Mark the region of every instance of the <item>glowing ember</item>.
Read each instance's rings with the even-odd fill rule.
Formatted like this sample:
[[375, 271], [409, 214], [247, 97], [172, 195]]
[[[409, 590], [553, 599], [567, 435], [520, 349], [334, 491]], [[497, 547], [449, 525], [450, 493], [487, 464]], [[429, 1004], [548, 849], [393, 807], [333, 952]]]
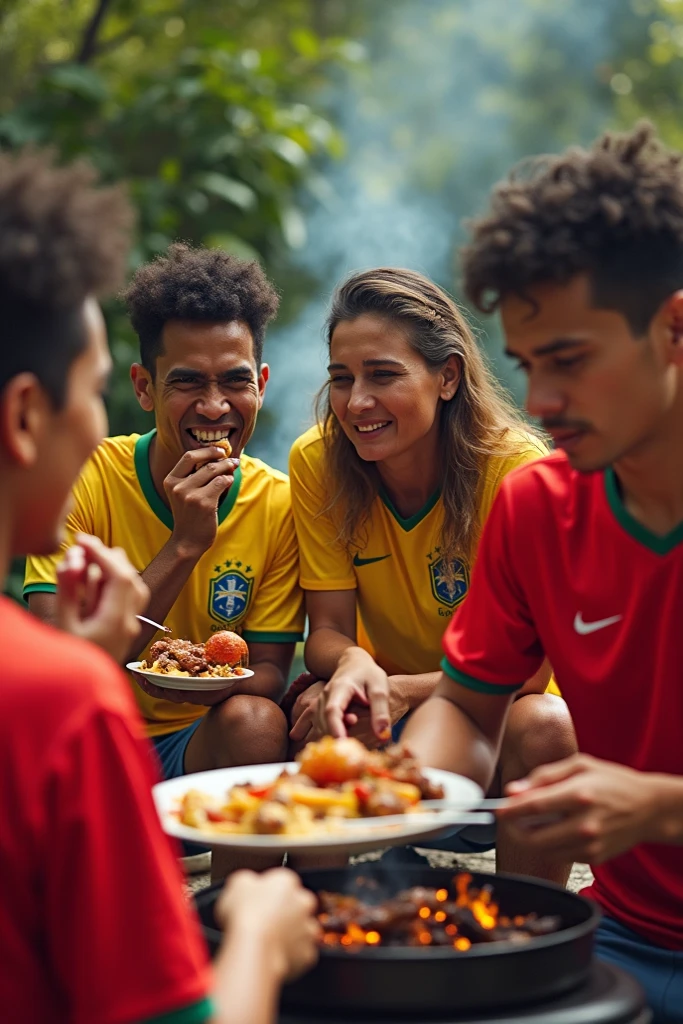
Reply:
[[[535, 914], [510, 916], [501, 915], [491, 885], [475, 887], [471, 874], [463, 873], [455, 876], [453, 890], [418, 887], [400, 892], [392, 898], [381, 902], [364, 902], [358, 896], [322, 892], [318, 894], [319, 904], [318, 919], [322, 927], [324, 945], [332, 948], [340, 946], [354, 949], [371, 946], [449, 947], [462, 953], [477, 944], [512, 940], [517, 944], [530, 941], [535, 937], [556, 931], [562, 926], [558, 917], [539, 917]], [[373, 885], [366, 881], [369, 889], [378, 890], [377, 882]]]

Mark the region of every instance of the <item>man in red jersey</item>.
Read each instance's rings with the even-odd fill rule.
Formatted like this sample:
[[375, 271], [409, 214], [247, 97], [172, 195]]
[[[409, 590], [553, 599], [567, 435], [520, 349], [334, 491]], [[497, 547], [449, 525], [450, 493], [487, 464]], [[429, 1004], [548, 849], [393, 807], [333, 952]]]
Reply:
[[[280, 983], [315, 960], [317, 927], [312, 914], [313, 898], [289, 871], [236, 874], [219, 902], [226, 935], [212, 982], [198, 926], [187, 909], [174, 852], [160, 828], [150, 792], [157, 773], [126, 679], [107, 652], [120, 659], [138, 631], [135, 614], [145, 609], [149, 592], [120, 550], [110, 551], [95, 538], [81, 537], [61, 571], [60, 620], [76, 637], [43, 624], [8, 599], [0, 597], [1, 698], [0, 735], [0, 950], [0, 1016], [13, 1024], [199, 1024], [203, 1022], [268, 1024], [274, 1017]], [[74, 479], [107, 428], [102, 393], [110, 368], [103, 318], [95, 297], [117, 286], [125, 259], [131, 212], [119, 190], [93, 188], [93, 172], [83, 164], [57, 170], [45, 156], [30, 152], [0, 160], [0, 580], [16, 554], [49, 554], [59, 545]]]
[[[484, 531], [468, 597], [446, 631], [443, 678], [433, 698], [417, 709], [403, 737], [424, 763], [461, 772], [488, 785], [509, 706], [519, 688], [548, 657], [571, 713], [581, 754], [541, 768], [509, 787], [510, 804], [500, 815], [532, 849], [592, 863], [596, 881], [589, 891], [605, 911], [598, 938], [599, 956], [630, 969], [643, 983], [658, 1021], [683, 1021], [683, 500], [683, 159], [665, 148], [646, 124], [624, 136], [605, 135], [589, 150], [572, 149], [558, 157], [540, 158], [496, 188], [489, 213], [475, 224], [463, 258], [467, 295], [482, 312], [500, 308], [508, 351], [528, 375], [528, 409], [551, 433], [559, 451], [505, 479]], [[537, 815], [546, 816], [546, 824], [524, 828]]]

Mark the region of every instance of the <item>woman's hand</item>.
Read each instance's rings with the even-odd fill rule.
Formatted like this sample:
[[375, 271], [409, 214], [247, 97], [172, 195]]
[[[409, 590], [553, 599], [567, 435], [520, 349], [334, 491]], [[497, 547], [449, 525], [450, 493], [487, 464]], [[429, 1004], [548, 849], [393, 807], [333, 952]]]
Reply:
[[277, 868], [260, 874], [249, 871], [240, 871], [231, 875], [217, 902], [215, 911], [217, 920], [224, 928], [228, 942], [232, 939], [238, 944], [252, 938], [263, 945], [263, 955], [275, 969], [279, 981], [283, 982], [295, 978], [311, 968], [318, 959], [320, 927], [314, 915], [316, 900], [313, 894], [303, 887], [297, 875], [287, 869]]
[[325, 686], [316, 706], [315, 726], [323, 734], [327, 732], [336, 737], [347, 736], [347, 714], [354, 714], [350, 706], [354, 703], [369, 708], [373, 733], [379, 742], [386, 742], [390, 737], [391, 720], [389, 694], [389, 681], [387, 675], [367, 652], [358, 647], [348, 647], [341, 656], [338, 668]]
[[140, 631], [140, 623], [135, 616], [144, 612], [149, 600], [149, 591], [121, 548], [108, 549], [98, 538], [85, 535], [78, 535], [76, 544], [67, 550], [63, 560], [57, 568], [57, 625], [65, 631], [97, 644], [120, 663], [124, 660], [132, 642]]

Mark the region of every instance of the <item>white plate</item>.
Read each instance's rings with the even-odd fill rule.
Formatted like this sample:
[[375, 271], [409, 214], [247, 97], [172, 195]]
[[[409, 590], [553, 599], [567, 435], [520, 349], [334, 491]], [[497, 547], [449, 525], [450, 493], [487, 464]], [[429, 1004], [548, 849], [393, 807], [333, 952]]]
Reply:
[[[189, 789], [196, 789], [223, 800], [231, 786], [249, 784], [267, 784], [279, 776], [284, 769], [293, 771], [299, 767], [293, 762], [221, 769], [192, 774], [165, 781], [154, 786], [153, 795], [164, 831], [178, 838], [211, 846], [223, 846], [247, 850], [283, 853], [288, 850], [300, 852], [317, 850], [359, 852], [386, 846], [403, 845], [408, 841], [435, 836], [452, 824], [455, 806], [467, 811], [477, 806], [483, 798], [483, 792], [477, 784], [462, 776], [435, 769], [424, 769], [425, 775], [434, 782], [443, 785], [450, 806], [447, 811], [429, 814], [429, 827], [419, 822], [419, 815], [406, 815], [403, 823], [382, 827], [379, 819], [368, 819], [367, 830], [359, 826], [334, 833], [296, 836], [229, 834], [215, 834], [181, 824], [176, 814], [183, 796]], [[442, 818], [443, 824], [434, 823]]]
[[227, 689], [235, 685], [238, 680], [252, 676], [254, 671], [244, 668], [239, 676], [223, 677], [207, 677], [203, 678], [159, 673], [140, 669], [142, 662], [131, 662], [126, 665], [127, 669], [143, 676], [158, 687], [177, 690], [198, 691], [218, 691]]

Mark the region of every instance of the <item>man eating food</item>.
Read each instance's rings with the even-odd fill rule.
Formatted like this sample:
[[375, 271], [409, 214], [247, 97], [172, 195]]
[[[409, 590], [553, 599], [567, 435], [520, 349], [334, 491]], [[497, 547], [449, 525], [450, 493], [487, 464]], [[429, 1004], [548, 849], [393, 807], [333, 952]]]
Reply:
[[[247, 643], [252, 676], [233, 681], [227, 690], [200, 692], [162, 689], [137, 676], [135, 694], [167, 779], [200, 770], [283, 760], [287, 749], [287, 722], [277, 703], [284, 689], [296, 641], [302, 637], [304, 613], [298, 582], [298, 555], [286, 476], [244, 453], [262, 404], [269, 372], [261, 357], [266, 327], [277, 311], [278, 297], [257, 263], [246, 263], [224, 252], [174, 244], [165, 255], [138, 270], [124, 296], [140, 345], [140, 361], [131, 367], [131, 380], [142, 409], [154, 414], [155, 426], [148, 434], [107, 438], [94, 452], [75, 487], [64, 550], [79, 532], [94, 534], [109, 546], [122, 546], [151, 592], [147, 616], [170, 627], [175, 638], [201, 643], [220, 630], [238, 631]], [[46, 621], [54, 620], [57, 556], [29, 559], [24, 586], [30, 609]], [[147, 659], [156, 630], [146, 625], [126, 654], [126, 661]]]

